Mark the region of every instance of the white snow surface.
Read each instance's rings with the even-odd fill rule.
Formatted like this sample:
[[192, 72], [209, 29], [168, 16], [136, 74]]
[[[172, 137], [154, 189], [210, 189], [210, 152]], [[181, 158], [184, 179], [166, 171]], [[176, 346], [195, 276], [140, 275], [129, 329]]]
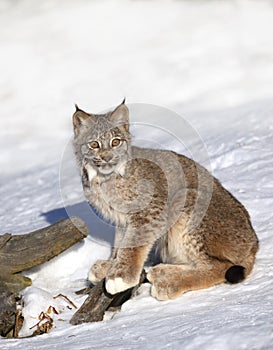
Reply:
[[[25, 322], [20, 336], [32, 334], [29, 328], [37, 323], [39, 314], [53, 305], [60, 313], [54, 316], [54, 326], [50, 333], [35, 337], [10, 340], [0, 338], [0, 349], [206, 349], [210, 350], [273, 349], [273, 251], [273, 117], [273, 7], [271, 1], [186, 1], [80, 0], [76, 1], [30, 0], [13, 1], [0, 0], [0, 99], [1, 103], [0, 154], [0, 231], [21, 234], [46, 226], [66, 216], [64, 205], [68, 206], [68, 212], [83, 212], [90, 217], [90, 236], [51, 261], [24, 274], [32, 278], [34, 284], [23, 292]], [[103, 322], [73, 326], [68, 323], [75, 309], [68, 310], [69, 303], [62, 298], [52, 299], [59, 293], [65, 294], [79, 306], [83, 303], [85, 296], [77, 296], [74, 292], [85, 286], [89, 267], [99, 258], [108, 258], [110, 247], [103, 238], [114, 229], [96, 220], [85, 202], [75, 206], [74, 190], [78, 172], [69, 165], [69, 173], [64, 171], [69, 159], [69, 147], [65, 147], [72, 134], [71, 118], [74, 101], [91, 112], [98, 112], [118, 104], [125, 95], [129, 104], [138, 102], [164, 106], [183, 116], [199, 137], [208, 155], [212, 172], [248, 208], [261, 245], [253, 273], [243, 283], [236, 285], [222, 284], [206, 290], [190, 292], [173, 301], [160, 302], [150, 297], [150, 287], [147, 283], [141, 287], [137, 296], [124, 304], [120, 312], [107, 315]], [[153, 138], [159, 145], [183, 151], [176, 143], [171, 143], [160, 134]], [[139, 139], [149, 140], [150, 136], [146, 128], [141, 126], [135, 131]], [[149, 121], [156, 126], [158, 120], [154, 115]]]

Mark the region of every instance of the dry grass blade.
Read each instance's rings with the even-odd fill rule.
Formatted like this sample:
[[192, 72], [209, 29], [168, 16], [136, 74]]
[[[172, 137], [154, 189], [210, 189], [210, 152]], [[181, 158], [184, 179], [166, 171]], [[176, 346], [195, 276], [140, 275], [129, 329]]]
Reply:
[[67, 296], [61, 293], [56, 296], [52, 298], [56, 299], [58, 299], [56, 298], [62, 297], [66, 300], [76, 309], [78, 308]]

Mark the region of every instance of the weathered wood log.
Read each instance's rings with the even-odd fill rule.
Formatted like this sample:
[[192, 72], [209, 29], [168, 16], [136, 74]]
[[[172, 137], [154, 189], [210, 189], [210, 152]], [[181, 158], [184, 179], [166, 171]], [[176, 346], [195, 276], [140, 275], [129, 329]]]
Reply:
[[24, 235], [17, 235], [5, 234], [0, 237], [0, 331], [0, 336], [5, 336], [10, 333], [15, 326], [16, 320], [16, 301], [18, 298], [18, 292], [31, 284], [31, 279], [18, 273], [23, 271], [28, 270], [49, 260], [58, 255], [86, 237], [89, 231], [84, 222], [79, 217], [72, 217], [74, 218], [62, 220], [54, 224], [49, 226]]
[[64, 251], [87, 236], [88, 232], [88, 229], [84, 222], [78, 217], [73, 217], [70, 219], [66, 219], [49, 226], [24, 235], [15, 235], [5, 234], [0, 241], [0, 258], [1, 272], [10, 273], [16, 273], [30, 269], [47, 261]]
[[105, 280], [100, 282], [90, 289], [89, 294], [85, 301], [81, 307], [73, 316], [70, 321], [71, 324], [76, 325], [81, 324], [87, 322], [95, 322], [102, 321], [104, 316], [105, 312], [111, 308], [116, 308], [120, 307], [123, 303], [130, 299], [132, 295], [134, 295], [136, 291], [139, 287], [146, 279], [146, 274], [144, 270], [141, 275], [140, 280], [138, 285], [123, 292], [112, 295], [107, 292], [105, 288]]

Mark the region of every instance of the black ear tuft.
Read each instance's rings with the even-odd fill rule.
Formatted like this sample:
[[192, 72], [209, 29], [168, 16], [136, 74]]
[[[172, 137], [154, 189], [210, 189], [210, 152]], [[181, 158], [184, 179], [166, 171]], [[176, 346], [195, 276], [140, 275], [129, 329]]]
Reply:
[[121, 104], [125, 104], [126, 98], [125, 96]]
[[225, 277], [228, 282], [232, 284], [238, 283], [245, 279], [245, 269], [243, 266], [235, 265], [231, 267], [226, 271]]
[[76, 112], [80, 111], [81, 112], [87, 113], [85, 112], [80, 108], [79, 108], [77, 104], [75, 102], [74, 106], [75, 104]]

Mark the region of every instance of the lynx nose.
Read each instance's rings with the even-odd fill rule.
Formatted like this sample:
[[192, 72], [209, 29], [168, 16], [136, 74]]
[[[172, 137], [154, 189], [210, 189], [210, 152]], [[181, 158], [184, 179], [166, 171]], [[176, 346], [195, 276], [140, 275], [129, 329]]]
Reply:
[[103, 160], [107, 163], [111, 161], [113, 157], [111, 154], [102, 154], [101, 156], [102, 160]]

